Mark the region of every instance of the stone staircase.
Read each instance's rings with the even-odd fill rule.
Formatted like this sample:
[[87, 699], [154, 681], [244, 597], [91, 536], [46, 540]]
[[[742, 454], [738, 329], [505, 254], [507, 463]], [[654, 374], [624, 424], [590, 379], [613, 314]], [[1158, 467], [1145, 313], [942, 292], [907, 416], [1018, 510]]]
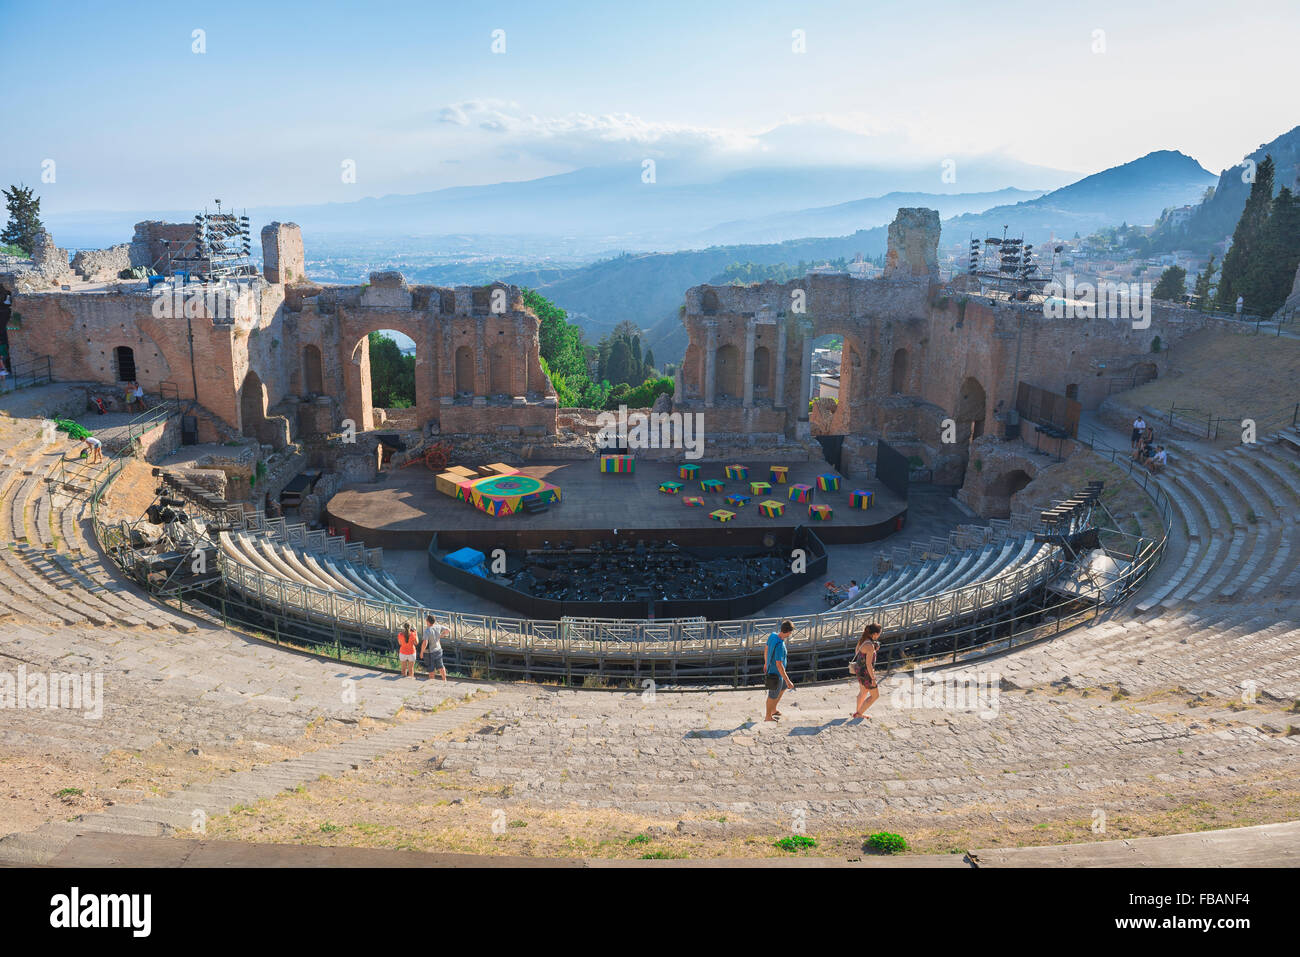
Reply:
[[1217, 453], [1179, 454], [1157, 480], [1172, 502], [1181, 542], [1185, 535], [1186, 549], [1180, 553], [1171, 548], [1162, 567], [1135, 607], [1139, 613], [1206, 603], [1276, 598], [1293, 594], [1300, 582], [1300, 537], [1297, 533], [1297, 511], [1300, 506], [1300, 462], [1291, 445], [1281, 441], [1268, 441]]

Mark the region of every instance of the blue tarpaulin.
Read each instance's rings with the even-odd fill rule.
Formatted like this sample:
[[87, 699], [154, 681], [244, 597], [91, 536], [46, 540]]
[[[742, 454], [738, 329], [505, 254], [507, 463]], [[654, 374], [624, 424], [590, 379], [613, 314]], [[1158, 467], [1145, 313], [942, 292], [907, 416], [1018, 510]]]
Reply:
[[444, 560], [451, 566], [465, 570], [485, 578], [485, 555], [481, 552], [467, 547], [448, 554]]

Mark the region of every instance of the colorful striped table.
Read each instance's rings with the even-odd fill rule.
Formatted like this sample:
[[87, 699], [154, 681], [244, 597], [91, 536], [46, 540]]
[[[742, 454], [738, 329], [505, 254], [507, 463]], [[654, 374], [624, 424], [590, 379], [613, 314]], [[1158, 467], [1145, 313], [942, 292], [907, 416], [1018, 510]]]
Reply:
[[787, 484], [788, 467], [784, 466], [771, 466], [769, 469], [769, 481], [773, 484]]
[[764, 500], [759, 506], [761, 514], [767, 517], [773, 518], [783, 516], [786, 503], [774, 500]]
[[724, 509], [719, 509], [710, 513], [710, 518], [721, 523], [724, 523], [735, 518], [735, 513]]
[[810, 520], [824, 521], [831, 520], [833, 513], [831, 507], [823, 504], [810, 504], [808, 508]]
[[684, 496], [682, 499], [682, 504], [688, 507], [694, 507], [703, 506], [705, 503], [705, 499], [697, 496]]
[[750, 483], [750, 492], [755, 496], [770, 494], [771, 488], [771, 483], [756, 481]]
[[838, 491], [840, 487], [840, 477], [833, 473], [824, 473], [816, 476], [816, 486], [819, 490], [826, 491]]
[[658, 490], [659, 492], [671, 495], [677, 495], [683, 486], [681, 482], [669, 481], [665, 481], [659, 485]]
[[858, 490], [852, 490], [850, 500], [850, 507], [858, 509], [866, 510], [873, 506], [874, 499], [874, 493], [870, 491]]
[[790, 486], [788, 493], [788, 497], [789, 501], [804, 503], [811, 502], [813, 493], [812, 486], [805, 484], [795, 484]]
[[746, 466], [733, 464], [725, 466], [724, 470], [726, 479], [740, 481], [744, 482], [748, 480], [748, 470]]
[[601, 455], [600, 460], [600, 473], [605, 474], [631, 474], [635, 472], [635, 457], [631, 455]]
[[751, 501], [751, 497], [743, 494], [733, 494], [726, 496], [726, 502], [736, 508], [743, 508]]
[[679, 467], [679, 478], [686, 481], [694, 481], [698, 478], [699, 466], [694, 464], [684, 464]]
[[724, 482], [716, 479], [706, 479], [699, 483], [702, 491], [706, 492], [721, 492], [725, 487]]

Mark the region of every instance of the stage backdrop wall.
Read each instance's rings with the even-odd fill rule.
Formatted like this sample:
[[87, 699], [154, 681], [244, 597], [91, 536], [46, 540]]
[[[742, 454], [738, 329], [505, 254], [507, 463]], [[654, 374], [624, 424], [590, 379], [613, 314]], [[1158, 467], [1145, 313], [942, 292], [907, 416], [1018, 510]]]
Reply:
[[877, 440], [876, 477], [880, 481], [895, 494], [907, 501], [908, 496], [910, 465], [907, 458], [883, 440]]

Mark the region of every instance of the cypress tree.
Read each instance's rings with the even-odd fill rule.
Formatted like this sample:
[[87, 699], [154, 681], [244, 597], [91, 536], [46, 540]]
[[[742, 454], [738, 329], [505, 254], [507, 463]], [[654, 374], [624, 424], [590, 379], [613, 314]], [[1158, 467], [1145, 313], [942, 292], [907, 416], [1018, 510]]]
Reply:
[[1274, 174], [1274, 162], [1269, 154], [1258, 166], [1245, 207], [1234, 231], [1232, 244], [1224, 258], [1217, 297], [1220, 308], [1234, 309], [1238, 295], [1243, 297], [1247, 309], [1257, 308], [1247, 274], [1253, 257], [1257, 254], [1260, 240], [1271, 211]]
[[34, 196], [31, 188], [18, 185], [2, 192], [5, 197], [8, 214], [8, 221], [3, 233], [0, 233], [0, 243], [17, 246], [29, 257], [32, 253], [37, 233], [43, 228], [39, 216], [40, 199]]

